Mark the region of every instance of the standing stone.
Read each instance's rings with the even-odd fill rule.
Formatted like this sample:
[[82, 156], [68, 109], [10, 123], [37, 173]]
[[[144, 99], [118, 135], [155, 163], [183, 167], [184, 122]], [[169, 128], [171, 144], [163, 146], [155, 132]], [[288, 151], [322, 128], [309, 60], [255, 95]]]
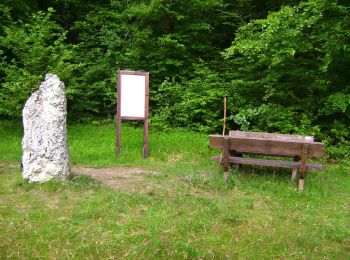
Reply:
[[43, 83], [39, 86], [39, 90], [35, 91], [27, 101], [23, 110], [23, 114], [24, 136], [22, 142], [23, 155], [22, 159], [23, 173], [23, 178], [27, 179], [31, 182], [45, 182], [54, 179], [66, 179], [70, 176], [69, 159], [69, 151], [67, 141], [66, 119], [67, 111], [67, 103], [65, 95], [65, 89], [64, 84], [55, 74], [47, 74]]

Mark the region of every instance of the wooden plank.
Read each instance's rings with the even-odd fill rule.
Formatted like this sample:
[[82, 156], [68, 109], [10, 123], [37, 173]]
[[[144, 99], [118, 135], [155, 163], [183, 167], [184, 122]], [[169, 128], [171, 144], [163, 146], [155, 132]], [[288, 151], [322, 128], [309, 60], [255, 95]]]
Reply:
[[[257, 153], [273, 155], [282, 155], [290, 156], [301, 155], [302, 151], [302, 144], [304, 143], [291, 141], [274, 140], [270, 140], [247, 138], [242, 138], [230, 137], [230, 150], [234, 150], [240, 153]], [[308, 152], [308, 157], [319, 157], [323, 156], [324, 150], [324, 144], [319, 142], [309, 143]], [[223, 137], [218, 135], [209, 135], [210, 145], [212, 148], [223, 149]]]
[[147, 116], [144, 121], [144, 137], [143, 154], [144, 158], [148, 158], [149, 154], [148, 149], [148, 138], [149, 134], [148, 129], [148, 116]]
[[223, 163], [225, 171], [228, 171], [229, 169], [230, 164], [229, 157], [230, 157], [229, 150], [229, 139], [228, 137], [224, 137], [224, 141], [223, 156]]
[[[289, 155], [273, 154], [262, 153], [250, 152], [244, 152], [245, 155], [250, 155], [265, 156], [281, 157], [294, 157], [294, 155]], [[237, 153], [238, 155], [231, 154], [231, 156], [235, 156], [242, 155], [242, 153]]]
[[[244, 154], [238, 153], [235, 151], [231, 150], [230, 152], [230, 156], [233, 157], [242, 157], [243, 155]], [[240, 170], [241, 166], [240, 164], [235, 164], [235, 167], [237, 171]]]
[[[301, 165], [301, 162], [288, 161], [276, 160], [269, 160], [252, 158], [234, 157], [230, 156], [229, 159], [230, 163], [240, 164], [253, 165], [266, 166], [268, 167], [285, 168], [300, 169]], [[306, 169], [309, 170], [322, 170], [323, 168], [322, 164], [314, 163], [307, 163], [306, 165]], [[220, 156], [215, 156], [211, 158], [216, 161], [220, 162]]]
[[304, 179], [299, 179], [298, 187], [298, 191], [301, 192], [303, 190], [304, 186]]
[[119, 156], [121, 151], [121, 111], [121, 107], [120, 103], [121, 97], [121, 88], [120, 90], [121, 82], [121, 73], [122, 72], [118, 71], [117, 91], [117, 105], [116, 124], [116, 152], [117, 156]]
[[309, 144], [303, 144], [302, 149], [301, 161], [299, 162], [301, 162], [300, 173], [300, 178], [304, 179], [306, 171], [306, 166], [308, 155], [308, 148]]
[[148, 128], [149, 118], [148, 120], [149, 112], [149, 75], [148, 71], [145, 75], [145, 113], [144, 118], [145, 116], [144, 125], [144, 147], [143, 151], [144, 155], [144, 158], [148, 158], [149, 154], [148, 149], [148, 143], [149, 135]]
[[304, 187], [304, 181], [306, 173], [306, 166], [308, 155], [308, 148], [309, 144], [303, 144], [302, 149], [301, 161], [300, 174], [298, 186], [298, 191], [302, 191]]
[[280, 140], [285, 141], [289, 140], [299, 142], [313, 142], [315, 137], [311, 136], [294, 135], [286, 134], [269, 133], [261, 132], [253, 132], [237, 131], [231, 130], [230, 129], [229, 134], [230, 137], [243, 138], [263, 139], [270, 140]]

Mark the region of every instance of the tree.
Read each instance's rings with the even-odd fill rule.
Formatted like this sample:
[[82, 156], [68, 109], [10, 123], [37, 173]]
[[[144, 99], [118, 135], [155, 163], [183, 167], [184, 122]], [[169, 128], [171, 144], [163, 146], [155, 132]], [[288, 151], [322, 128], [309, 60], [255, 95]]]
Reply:
[[242, 127], [248, 129], [257, 129], [269, 131], [293, 132], [305, 134], [315, 134], [322, 139], [331, 135], [333, 142], [349, 140], [350, 77], [346, 71], [350, 61], [350, 14], [348, 9], [335, 1], [325, 0], [309, 0], [293, 7], [287, 6], [282, 7], [280, 11], [270, 13], [266, 19], [256, 20], [240, 28], [231, 47], [226, 50], [225, 57], [231, 61], [234, 68], [239, 70], [239, 74], [232, 83], [232, 88], [241, 97], [235, 105], [241, 108], [235, 117], [235, 121]]
[[[88, 14], [81, 20], [76, 22], [70, 33], [78, 35], [77, 52], [77, 61], [83, 65], [76, 76], [81, 92], [77, 95], [84, 98], [80, 106], [81, 110], [95, 109], [97, 114], [115, 114], [115, 91], [116, 73], [117, 69], [146, 70], [151, 72], [151, 100], [152, 114], [159, 114], [162, 109], [161, 104], [154, 97], [161, 85], [169, 79], [180, 87], [182, 92], [188, 91], [185, 84], [180, 83], [194, 77], [197, 65], [204, 62], [213, 66], [223, 60], [220, 53], [225, 48], [229, 46], [234, 36], [224, 32], [237, 30], [241, 21], [233, 6], [228, 4], [221, 0], [203, 1], [192, 0], [188, 1], [180, 0], [151, 0], [147, 1], [111, 1], [108, 6], [101, 6]], [[168, 103], [178, 102], [174, 96], [168, 96]]]
[[75, 66], [69, 63], [72, 56], [72, 48], [68, 45], [64, 44], [65, 38], [65, 33], [59, 25], [50, 19], [53, 10], [49, 8], [49, 12], [45, 13], [40, 11], [32, 15], [32, 18], [28, 22], [20, 21], [4, 26], [4, 31], [0, 39], [1, 46], [0, 51], [0, 82], [1, 86], [0, 91], [0, 114], [9, 117], [19, 117], [25, 101], [31, 93], [37, 88], [38, 84], [44, 77], [45, 73], [50, 72], [57, 73], [63, 80], [71, 78], [71, 74]]

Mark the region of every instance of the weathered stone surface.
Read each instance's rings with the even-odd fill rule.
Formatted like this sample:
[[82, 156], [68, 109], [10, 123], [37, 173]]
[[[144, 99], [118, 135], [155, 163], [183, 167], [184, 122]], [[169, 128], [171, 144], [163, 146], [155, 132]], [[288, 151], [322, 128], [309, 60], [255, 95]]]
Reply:
[[47, 74], [44, 82], [41, 83], [39, 90], [35, 91], [27, 101], [23, 110], [23, 114], [24, 136], [22, 142], [23, 155], [22, 159], [23, 173], [23, 178], [27, 179], [31, 182], [45, 182], [54, 178], [59, 179], [66, 179], [70, 176], [69, 159], [69, 151], [67, 141], [66, 119], [67, 111], [67, 106], [64, 83], [55, 75], [51, 74]]

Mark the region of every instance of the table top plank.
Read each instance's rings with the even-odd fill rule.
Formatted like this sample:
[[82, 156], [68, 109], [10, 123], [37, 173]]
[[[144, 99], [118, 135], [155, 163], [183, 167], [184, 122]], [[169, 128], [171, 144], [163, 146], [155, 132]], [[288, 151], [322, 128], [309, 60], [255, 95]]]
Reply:
[[[287, 140], [265, 139], [260, 138], [240, 137], [229, 137], [229, 149], [241, 153], [257, 153], [269, 155], [294, 156], [301, 156], [302, 148], [303, 143], [309, 143], [308, 152], [308, 158], [319, 157], [323, 156], [324, 150], [324, 144], [320, 142], [303, 142], [292, 140]], [[209, 135], [210, 142], [210, 146], [213, 148], [223, 149], [223, 136], [217, 135]]]
[[229, 133], [229, 137], [244, 138], [262, 139], [269, 140], [277, 140], [286, 141], [291, 140], [289, 141], [308, 142], [313, 142], [315, 137], [311, 136], [294, 135], [288, 134], [271, 133], [259, 132], [254, 132], [240, 131], [230, 130]]

